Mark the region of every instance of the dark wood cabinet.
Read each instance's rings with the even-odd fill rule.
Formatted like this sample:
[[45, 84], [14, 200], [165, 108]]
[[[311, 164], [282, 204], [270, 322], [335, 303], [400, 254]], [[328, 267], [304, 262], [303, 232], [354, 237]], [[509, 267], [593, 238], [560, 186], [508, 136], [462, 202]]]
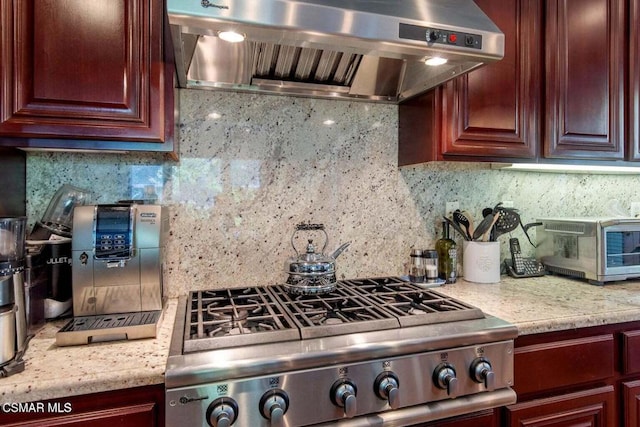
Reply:
[[490, 157], [534, 158], [538, 151], [538, 142], [541, 138], [542, 54], [543, 50], [542, 25], [542, 2], [538, 0], [510, 0], [501, 2], [480, 0], [475, 1], [505, 34], [505, 55], [503, 60], [483, 67], [468, 74], [452, 80], [435, 90], [401, 104], [399, 108], [399, 165], [405, 165], [437, 160], [448, 160]]
[[623, 427], [636, 427], [640, 425], [640, 381], [632, 381], [630, 382], [626, 382], [622, 384], [623, 394]]
[[520, 398], [546, 391], [602, 381], [614, 377], [614, 339], [613, 334], [603, 334], [596, 336], [590, 336], [585, 338], [563, 339], [537, 344], [522, 346], [515, 349], [514, 356], [516, 362], [514, 376], [514, 389]]
[[630, 0], [629, 26], [630, 30], [629, 44], [630, 48], [629, 67], [629, 88], [628, 92], [629, 100], [629, 104], [628, 125], [629, 129], [628, 134], [630, 149], [630, 160], [635, 161], [640, 160], [640, 0]]
[[0, 414], [0, 426], [5, 427], [72, 427], [159, 427], [164, 426], [164, 384], [129, 389], [63, 398], [42, 402], [35, 402], [36, 406], [27, 411], [13, 410], [11, 406], [7, 406]]
[[524, 403], [513, 405], [507, 408], [507, 427], [518, 427], [522, 426], [533, 427], [584, 427], [588, 426], [597, 427], [616, 427], [615, 394], [613, 385], [585, 391], [531, 401]]
[[626, 4], [625, 0], [546, 0], [546, 121], [546, 131], [543, 156], [549, 158], [615, 160], [623, 160], [625, 156], [625, 74]]
[[0, 0], [1, 25], [0, 42], [0, 144], [34, 148], [80, 148], [114, 150], [174, 151], [173, 142], [174, 111], [173, 66], [170, 60], [170, 40], [164, 29], [164, 0], [116, 0], [105, 2], [88, 2], [84, 0], [26, 0], [22, 1]]
[[617, 165], [626, 160], [640, 160], [640, 0], [517, 0], [505, 2], [492, 2], [488, 0], [476, 2], [506, 34], [505, 59], [457, 78], [426, 94], [408, 101], [399, 107], [399, 166], [440, 160], [518, 161], [563, 163], [604, 162]]
[[523, 336], [516, 338], [514, 353], [514, 389], [518, 395], [518, 402], [505, 408], [502, 412], [502, 425], [506, 427], [527, 426], [563, 426], [636, 427], [640, 425], [640, 321]]
[[541, 74], [541, 51], [542, 39], [541, 2], [536, 0], [513, 0], [497, 2], [489, 0], [475, 1], [505, 34], [505, 55], [502, 61], [488, 65], [466, 75], [448, 82], [443, 89], [443, 101], [442, 156], [489, 156], [531, 158], [535, 157], [540, 136]]

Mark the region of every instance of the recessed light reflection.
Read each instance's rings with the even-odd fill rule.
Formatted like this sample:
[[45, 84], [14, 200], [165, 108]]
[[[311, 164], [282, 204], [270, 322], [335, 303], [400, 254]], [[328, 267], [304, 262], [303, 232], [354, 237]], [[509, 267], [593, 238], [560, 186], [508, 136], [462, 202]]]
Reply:
[[209, 114], [208, 117], [212, 119], [217, 119], [221, 118], [221, 116], [220, 114], [216, 112], [213, 112]]
[[323, 122], [324, 125], [330, 126], [336, 123], [335, 121], [331, 119], [328, 119]]

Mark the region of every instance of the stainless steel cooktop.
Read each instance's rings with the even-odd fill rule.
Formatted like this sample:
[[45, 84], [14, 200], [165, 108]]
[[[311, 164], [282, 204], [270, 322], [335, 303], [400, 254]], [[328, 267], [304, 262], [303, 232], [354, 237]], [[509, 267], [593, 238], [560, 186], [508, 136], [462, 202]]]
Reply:
[[167, 426], [189, 425], [206, 427], [227, 425], [261, 427], [316, 425], [409, 425], [514, 403], [517, 399], [513, 390], [513, 339], [518, 335], [516, 327], [461, 301], [394, 277], [339, 281], [334, 292], [322, 295], [289, 295], [282, 285], [194, 291], [182, 298], [178, 308], [165, 377]]
[[339, 281], [334, 292], [322, 295], [290, 295], [282, 285], [190, 292], [184, 342], [184, 352], [189, 352], [274, 342], [323, 337], [412, 326], [481, 318], [485, 316], [479, 309], [430, 289], [426, 289], [395, 277], [377, 278]]

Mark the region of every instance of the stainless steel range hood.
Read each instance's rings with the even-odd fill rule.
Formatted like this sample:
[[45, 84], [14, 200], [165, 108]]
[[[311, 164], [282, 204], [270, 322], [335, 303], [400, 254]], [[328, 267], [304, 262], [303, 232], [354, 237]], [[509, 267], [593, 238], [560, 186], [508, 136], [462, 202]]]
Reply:
[[[489, 62], [500, 60], [504, 53], [504, 35], [472, 0], [192, 0], [168, 0], [167, 7], [176, 56], [176, 67], [180, 87], [234, 90], [398, 103]], [[233, 31], [244, 36], [246, 40], [236, 43], [226, 42], [218, 36], [222, 31]], [[447, 59], [446, 64], [437, 66], [425, 65], [425, 59]]]

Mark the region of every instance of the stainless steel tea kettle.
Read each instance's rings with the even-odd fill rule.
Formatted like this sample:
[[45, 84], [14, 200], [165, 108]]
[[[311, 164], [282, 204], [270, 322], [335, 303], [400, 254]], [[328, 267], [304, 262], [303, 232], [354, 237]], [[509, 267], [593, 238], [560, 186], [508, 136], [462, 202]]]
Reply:
[[[296, 255], [288, 259], [285, 264], [285, 271], [289, 274], [285, 286], [288, 293], [299, 295], [325, 294], [334, 290], [336, 286], [336, 259], [351, 243], [346, 243], [337, 248], [332, 254], [328, 255], [324, 254], [329, 239], [323, 224], [300, 223], [296, 226], [291, 238], [291, 243]], [[308, 243], [305, 252], [301, 254], [295, 246], [295, 238], [298, 232], [313, 232], [318, 231], [324, 235], [324, 244], [321, 252], [316, 252], [315, 246], [312, 239], [308, 239]]]

